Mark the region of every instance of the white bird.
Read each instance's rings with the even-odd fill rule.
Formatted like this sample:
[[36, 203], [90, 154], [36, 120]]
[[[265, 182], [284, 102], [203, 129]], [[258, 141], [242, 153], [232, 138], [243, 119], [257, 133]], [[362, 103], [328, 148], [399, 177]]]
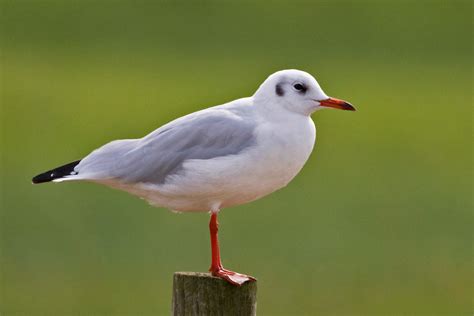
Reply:
[[151, 204], [182, 212], [207, 211], [211, 213], [210, 227], [212, 259], [210, 270], [213, 275], [220, 277], [235, 285], [254, 280], [253, 277], [224, 269], [221, 263], [217, 234], [217, 214], [221, 209], [254, 201], [287, 185], [300, 171], [312, 152], [316, 137], [316, 130], [310, 114], [324, 107], [355, 111], [354, 107], [346, 101], [328, 97], [311, 74], [297, 70], [282, 70], [269, 76], [252, 96], [202, 110], [177, 119], [159, 128], [142, 138], [113, 141], [97, 149], [82, 159], [48, 171], [33, 178], [33, 183], [71, 181], [89, 181], [99, 183], [128, 192], [146, 200]]

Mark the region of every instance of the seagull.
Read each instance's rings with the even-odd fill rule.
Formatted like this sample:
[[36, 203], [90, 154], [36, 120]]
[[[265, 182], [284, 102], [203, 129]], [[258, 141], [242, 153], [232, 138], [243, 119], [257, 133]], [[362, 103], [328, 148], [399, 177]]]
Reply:
[[321, 108], [329, 108], [356, 111], [349, 102], [327, 96], [313, 76], [303, 71], [291, 69], [276, 72], [269, 76], [251, 97], [246, 97], [195, 112], [169, 122], [140, 139], [115, 140], [93, 151], [83, 159], [72, 162], [37, 175], [31, 180], [35, 184], [47, 182], [86, 181], [97, 183], [128, 192], [145, 200], [154, 206], [167, 208], [179, 212], [210, 212], [211, 265], [209, 270], [213, 276], [219, 277], [238, 287], [248, 281], [255, 281], [254, 277], [225, 269], [222, 264], [218, 239], [218, 225], [217, 216], [221, 209], [254, 201], [286, 186], [300, 171], [312, 152], [316, 138], [316, 129], [310, 115]]

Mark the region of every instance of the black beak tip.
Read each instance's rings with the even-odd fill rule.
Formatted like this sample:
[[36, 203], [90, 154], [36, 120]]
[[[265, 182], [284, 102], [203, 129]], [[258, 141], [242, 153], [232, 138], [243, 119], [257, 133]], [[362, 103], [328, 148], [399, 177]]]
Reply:
[[351, 111], [356, 111], [355, 107], [351, 104], [347, 102], [345, 104], [345, 109]]

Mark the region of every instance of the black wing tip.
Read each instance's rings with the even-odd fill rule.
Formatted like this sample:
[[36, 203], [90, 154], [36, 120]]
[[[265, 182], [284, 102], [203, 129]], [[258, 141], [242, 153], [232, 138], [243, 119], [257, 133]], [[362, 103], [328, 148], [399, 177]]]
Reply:
[[36, 175], [36, 176], [32, 178], [32, 184], [37, 184], [46, 182], [50, 182], [52, 179], [45, 174], [44, 173], [42, 174]]
[[32, 184], [38, 184], [43, 183], [50, 182], [56, 179], [63, 178], [64, 176], [71, 175], [74, 170], [74, 167], [79, 164], [79, 162], [82, 160], [78, 160], [67, 164], [53, 169], [37, 175], [36, 176], [32, 178]]

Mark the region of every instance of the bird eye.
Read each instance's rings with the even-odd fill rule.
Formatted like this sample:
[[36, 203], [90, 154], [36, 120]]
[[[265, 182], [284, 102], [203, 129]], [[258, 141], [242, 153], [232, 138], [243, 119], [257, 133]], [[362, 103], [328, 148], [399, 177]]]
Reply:
[[296, 84], [293, 85], [293, 86], [295, 90], [300, 91], [304, 91], [306, 90], [304, 86], [302, 84], [298, 83]]

